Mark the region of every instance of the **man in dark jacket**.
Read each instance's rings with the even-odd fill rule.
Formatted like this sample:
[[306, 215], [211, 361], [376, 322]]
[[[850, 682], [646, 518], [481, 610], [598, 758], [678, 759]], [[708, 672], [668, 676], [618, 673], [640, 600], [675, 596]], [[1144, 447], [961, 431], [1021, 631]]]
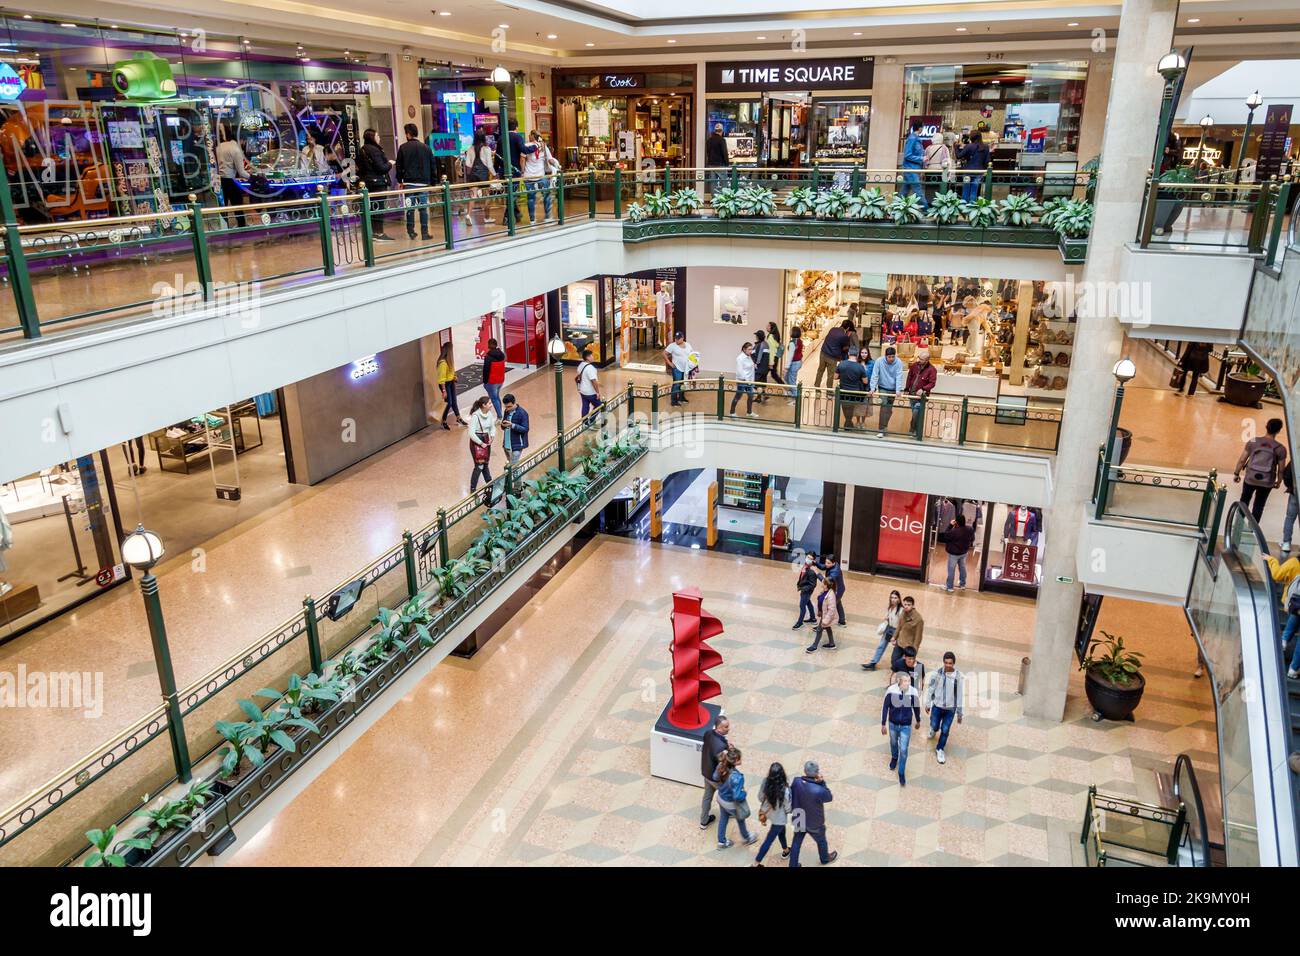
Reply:
[[[363, 132], [363, 144], [358, 154], [358, 172], [368, 191], [372, 193], [390, 190], [389, 171], [393, 167], [378, 140], [377, 131], [371, 127]], [[386, 197], [372, 200], [371, 224], [373, 239], [392, 242], [393, 237], [388, 236], [384, 230], [383, 211], [386, 205]]]
[[[399, 184], [405, 188], [426, 188], [434, 183], [434, 158], [430, 149], [419, 137], [418, 127], [412, 122], [404, 126], [406, 141], [399, 147], [396, 158], [396, 173]], [[415, 207], [418, 207], [422, 239], [429, 240], [433, 238], [428, 229], [428, 192], [420, 192], [408, 199], [406, 211], [406, 226], [408, 237], [415, 240], [414, 221]]]
[[816, 588], [818, 581], [818, 574], [815, 564], [817, 559], [816, 555], [807, 555], [797, 580], [797, 588], [800, 596], [799, 611], [799, 617], [792, 629], [799, 629], [805, 622], [805, 611], [807, 616], [807, 623], [815, 623], [817, 618], [811, 602], [811, 597]]
[[817, 845], [820, 861], [823, 865], [832, 863], [838, 858], [838, 852], [829, 851], [826, 830], [824, 805], [832, 801], [833, 797], [820, 772], [818, 764], [813, 761], [806, 761], [804, 768], [804, 775], [791, 782], [791, 819], [795, 830], [789, 858], [789, 868], [798, 868], [800, 849], [805, 836], [810, 836]]
[[825, 555], [824, 573], [828, 584], [835, 593], [838, 612], [838, 621], [841, 626], [846, 626], [845, 613], [843, 599], [846, 587], [841, 562], [832, 554]]
[[[711, 169], [724, 170], [729, 168], [730, 164], [728, 149], [722, 123], [715, 123], [712, 133], [706, 140], [705, 159], [705, 166]], [[715, 192], [724, 187], [724, 172], [711, 172], [707, 174], [710, 192]]]
[[[497, 146], [498, 165], [504, 171], [508, 170], [511, 178], [517, 179], [522, 176], [523, 155], [535, 153], [540, 147], [536, 144], [527, 144], [518, 130], [518, 120], [512, 117], [508, 122], [508, 135], [498, 137]], [[516, 223], [521, 219], [518, 204], [519, 192], [522, 188], [521, 184], [515, 183], [515, 206], [514, 215]], [[508, 141], [509, 163], [505, 161], [504, 151]]]
[[518, 404], [513, 394], [506, 394], [502, 399], [504, 412], [501, 421], [508, 460], [512, 463], [518, 462], [523, 450], [529, 446], [528, 436], [530, 425], [527, 410]]
[[921, 349], [916, 352], [915, 360], [909, 367], [904, 390], [912, 396], [911, 406], [912, 412], [912, 434], [915, 439], [921, 440], [924, 424], [924, 400], [937, 385], [937, 371], [931, 363], [929, 349]]
[[961, 169], [974, 171], [965, 176], [962, 193], [962, 199], [967, 202], [973, 202], [978, 196], [982, 182], [983, 170], [989, 165], [989, 147], [982, 142], [982, 134], [978, 131], [972, 131], [969, 135], [969, 142], [958, 149], [957, 158]]
[[847, 357], [849, 351], [850, 333], [855, 330], [852, 321], [845, 319], [840, 325], [829, 330], [823, 342], [819, 355], [819, 365], [814, 385], [818, 388], [822, 387], [822, 380], [825, 375], [827, 387], [834, 387], [836, 370], [840, 362]]
[[706, 732], [702, 740], [701, 761], [701, 769], [704, 785], [704, 793], [701, 806], [699, 829], [706, 830], [716, 819], [716, 815], [711, 813], [712, 804], [717, 788], [714, 776], [720, 755], [730, 746], [727, 737], [730, 727], [728, 718], [719, 715], [710, 730]]
[[947, 555], [947, 573], [946, 592], [952, 593], [954, 586], [954, 570], [959, 572], [959, 589], [965, 589], [967, 580], [966, 557], [974, 543], [974, 530], [967, 525], [964, 514], [958, 512], [948, 527], [938, 535], [938, 540], [944, 544]]

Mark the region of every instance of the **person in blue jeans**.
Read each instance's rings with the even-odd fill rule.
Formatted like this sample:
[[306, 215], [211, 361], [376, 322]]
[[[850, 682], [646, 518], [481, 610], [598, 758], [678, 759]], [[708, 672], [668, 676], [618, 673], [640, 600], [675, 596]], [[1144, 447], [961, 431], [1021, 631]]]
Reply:
[[985, 170], [989, 163], [989, 147], [983, 143], [980, 131], [976, 130], [969, 133], [969, 142], [959, 148], [957, 155], [958, 162], [962, 169], [970, 171], [963, 176], [962, 199], [966, 202], [972, 202], [979, 196]]
[[814, 623], [818, 620], [811, 599], [818, 582], [818, 575], [815, 565], [817, 555], [806, 555], [796, 583], [800, 598], [798, 619], [791, 629], [798, 629], [805, 623]]
[[875, 670], [888, 645], [894, 640], [903, 606], [900, 591], [892, 590], [889, 596], [889, 602], [885, 616], [878, 628], [879, 641], [872, 658], [869, 662], [862, 664], [862, 668], [868, 671]]
[[[925, 148], [921, 135], [923, 125], [920, 119], [914, 119], [904, 145], [902, 166], [904, 170], [903, 181], [899, 188], [900, 195], [914, 194], [918, 196], [923, 207], [928, 207], [922, 186], [920, 171], [923, 167]], [[912, 172], [906, 170], [917, 170]]]
[[967, 524], [964, 514], [958, 513], [950, 523], [948, 528], [938, 534], [938, 541], [944, 544], [947, 554], [947, 567], [946, 590], [949, 594], [953, 591], [955, 573], [959, 578], [959, 588], [965, 589], [967, 582], [966, 558], [973, 546], [974, 532]]
[[763, 782], [760, 799], [759, 815], [760, 823], [765, 823], [769, 829], [758, 851], [753, 865], [757, 867], [763, 866], [763, 860], [774, 842], [779, 840], [782, 850], [782, 857], [787, 858], [791, 852], [787, 840], [786, 831], [788, 819], [791, 812], [791, 792], [786, 773], [782, 765], [778, 762], [771, 764], [767, 778]]
[[745, 821], [750, 814], [744, 784], [744, 776], [740, 769], [742, 754], [738, 749], [729, 748], [720, 755], [715, 775], [717, 782], [717, 798], [720, 810], [717, 827], [717, 849], [727, 849], [735, 844], [726, 837], [727, 824], [732, 817], [736, 818], [741, 838], [747, 847], [757, 841], [757, 837], [749, 833]]
[[951, 727], [954, 721], [961, 724], [963, 712], [964, 677], [955, 667], [955, 655], [950, 651], [943, 654], [943, 669], [931, 678], [927, 686], [925, 707], [930, 716], [929, 740], [939, 733], [936, 749], [936, 758], [939, 765], [946, 762], [945, 751]]
[[824, 805], [832, 801], [833, 796], [822, 775], [817, 762], [807, 761], [804, 766], [804, 774], [791, 783], [791, 809], [790, 818], [794, 828], [794, 836], [789, 855], [789, 868], [800, 867], [799, 858], [800, 850], [805, 837], [811, 837], [817, 847], [820, 861], [824, 866], [837, 860], [838, 852], [829, 850], [826, 828]]
[[883, 703], [881, 731], [882, 735], [888, 734], [891, 754], [890, 770], [897, 770], [900, 786], [906, 786], [905, 772], [911, 733], [914, 725], [919, 731], [921, 720], [921, 707], [918, 693], [911, 683], [910, 675], [906, 671], [897, 673], [897, 682], [886, 692]]

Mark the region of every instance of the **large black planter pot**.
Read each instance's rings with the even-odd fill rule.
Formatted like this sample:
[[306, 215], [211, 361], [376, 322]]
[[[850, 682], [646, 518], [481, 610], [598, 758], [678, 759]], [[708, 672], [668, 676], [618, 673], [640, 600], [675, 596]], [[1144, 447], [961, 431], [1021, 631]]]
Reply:
[[1145, 679], [1140, 673], [1136, 675], [1136, 682], [1130, 686], [1120, 687], [1098, 679], [1090, 670], [1085, 672], [1085, 688], [1088, 699], [1093, 708], [1095, 720], [1105, 719], [1116, 721], [1133, 719], [1132, 715], [1141, 700], [1145, 686]]
[[1131, 430], [1121, 427], [1116, 427], [1116, 437], [1119, 441], [1118, 458], [1113, 464], [1118, 465], [1124, 464], [1131, 450], [1133, 441], [1133, 434]]
[[1233, 373], [1226, 376], [1223, 399], [1230, 404], [1247, 407], [1260, 407], [1264, 393], [1267, 387], [1267, 380], [1261, 376], [1244, 373]]

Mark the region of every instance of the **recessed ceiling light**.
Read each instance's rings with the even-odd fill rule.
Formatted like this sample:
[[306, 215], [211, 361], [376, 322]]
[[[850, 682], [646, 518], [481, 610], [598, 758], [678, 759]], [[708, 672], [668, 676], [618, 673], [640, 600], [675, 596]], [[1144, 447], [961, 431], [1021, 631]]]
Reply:
[[558, 36], [555, 34], [548, 34], [547, 37], [548, 40], [553, 40], [558, 39]]
[[1066, 24], [1069, 27], [1077, 27], [1080, 25], [1079, 22], [1070, 22]]
[[861, 36], [863, 35], [861, 31], [857, 31], [852, 34], [854, 37]]
[[60, 25], [65, 28], [75, 28], [77, 24], [70, 22], [62, 22]]
[[508, 29], [510, 25], [506, 23], [501, 23], [497, 26], [502, 29]]
[[1189, 18], [1187, 22], [1190, 24], [1195, 24], [1201, 22], [1200, 18]]
[[452, 15], [451, 11], [443, 10], [438, 12], [438, 15], [446, 17]]
[[958, 27], [957, 29], [956, 27], [956, 32], [967, 32], [967, 28], [965, 27]]
[[23, 19], [27, 19], [28, 20], [32, 19], [32, 15], [28, 14], [23, 14]]
[[668, 39], [667, 42], [669, 44], [674, 44], [678, 41], [675, 39]]
[[584, 45], [587, 47], [594, 47], [596, 43], [592, 42], [588, 42]]
[[766, 40], [767, 38], [766, 36], [762, 35], [756, 37], [757, 40], [762, 41]]

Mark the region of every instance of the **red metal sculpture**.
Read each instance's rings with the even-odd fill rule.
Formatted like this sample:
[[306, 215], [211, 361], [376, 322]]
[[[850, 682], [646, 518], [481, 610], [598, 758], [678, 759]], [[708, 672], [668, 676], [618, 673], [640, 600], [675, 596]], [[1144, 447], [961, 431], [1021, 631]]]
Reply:
[[697, 587], [674, 592], [672, 614], [673, 640], [670, 646], [673, 661], [671, 679], [673, 699], [667, 715], [669, 723], [682, 729], [697, 729], [709, 720], [709, 713], [701, 702], [721, 694], [720, 685], [703, 672], [723, 662], [721, 656], [705, 643], [705, 639], [721, 634], [724, 629], [719, 619], [702, 611], [702, 595]]

